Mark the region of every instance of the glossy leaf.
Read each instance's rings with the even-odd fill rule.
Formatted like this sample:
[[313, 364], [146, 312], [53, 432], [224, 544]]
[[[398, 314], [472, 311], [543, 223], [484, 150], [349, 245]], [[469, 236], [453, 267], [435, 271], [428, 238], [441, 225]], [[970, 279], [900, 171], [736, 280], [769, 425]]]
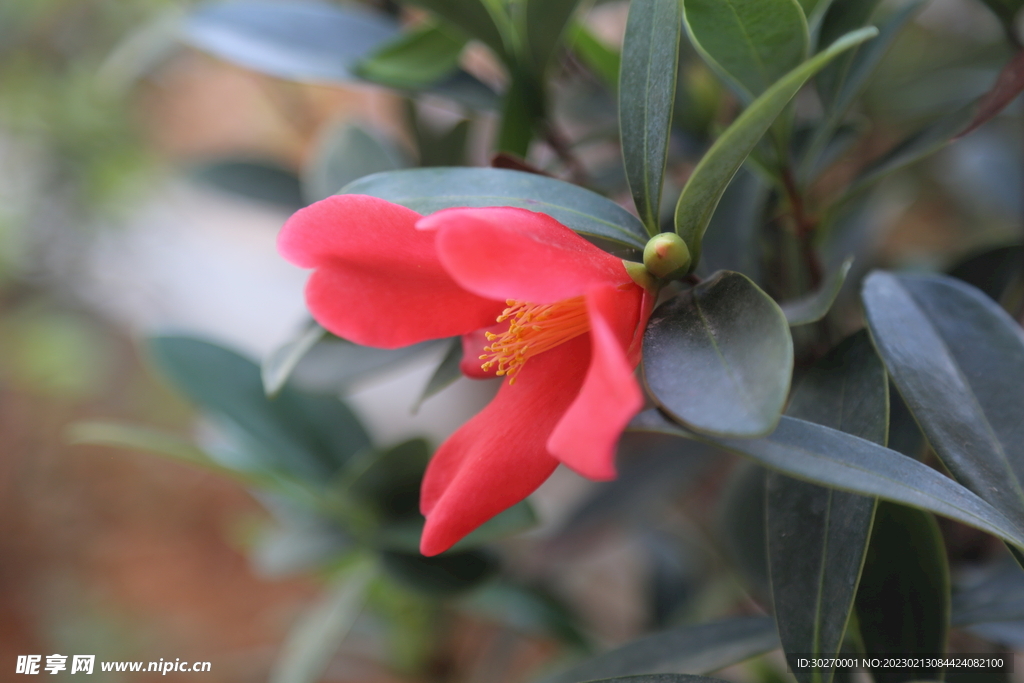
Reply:
[[729, 182], [763, 135], [805, 82], [832, 59], [877, 34], [875, 28], [867, 28], [847, 35], [833, 43], [830, 47], [792, 70], [748, 106], [744, 111], [725, 131], [703, 157], [688, 180], [679, 198], [675, 213], [676, 232], [684, 239], [689, 247], [695, 267], [700, 257], [700, 247], [704, 232]]
[[[783, 646], [790, 657], [797, 653], [828, 659], [838, 654], [849, 619], [871, 531], [876, 499], [822, 487], [773, 472], [767, 482], [768, 556], [771, 568], [774, 610]], [[807, 371], [794, 392], [787, 413], [885, 446], [888, 423], [888, 388], [885, 368], [871, 346], [867, 333], [863, 331], [848, 338]], [[831, 681], [833, 672], [831, 667], [814, 670], [794, 667], [794, 675], [801, 681]]]
[[353, 69], [356, 63], [398, 35], [396, 23], [385, 15], [347, 5], [343, 7], [315, 0], [240, 0], [235, 2], [202, 4], [183, 22], [182, 37], [190, 45], [247, 68], [284, 79], [308, 82], [342, 82], [354, 79]]
[[457, 69], [461, 52], [467, 41], [466, 35], [449, 26], [427, 22], [382, 47], [358, 63], [356, 71], [360, 77], [384, 85], [401, 89], [414, 89], [423, 88], [439, 81]]
[[779, 645], [772, 620], [767, 617], [737, 617], [709, 623], [681, 627], [650, 635], [606, 653], [585, 661], [559, 674], [543, 679], [542, 683], [575, 683], [594, 680], [604, 676], [635, 676], [627, 680], [636, 681], [647, 680], [652, 676], [636, 676], [637, 674], [676, 672], [712, 672], [771, 650]]
[[809, 46], [808, 25], [798, 0], [683, 0], [686, 28], [694, 45], [711, 67], [748, 99], [759, 96], [807, 57]]
[[[490, 10], [490, 4], [479, 0], [410, 0], [410, 4], [414, 4], [429, 10], [468, 35], [485, 43], [501, 57], [505, 57], [505, 41], [498, 23]], [[503, 19], [506, 26], [508, 18], [499, 15], [499, 22]]]
[[779, 304], [790, 326], [798, 326], [813, 323], [823, 319], [828, 312], [842, 288], [853, 262], [853, 257], [848, 257], [837, 269], [829, 274], [818, 290], [802, 298]]
[[307, 205], [302, 193], [299, 179], [294, 172], [273, 162], [262, 160], [220, 160], [192, 168], [191, 176], [220, 190], [239, 196], [276, 205], [290, 211], [294, 211]]
[[660, 406], [689, 428], [708, 434], [752, 437], [767, 434], [775, 427], [785, 405], [793, 367], [793, 346], [787, 323], [778, 306], [748, 278], [737, 273], [723, 271], [658, 307], [653, 313], [643, 340], [644, 377], [651, 394]]
[[1024, 426], [1018, 407], [1024, 404], [1024, 332], [996, 303], [969, 285], [945, 276], [897, 275], [876, 271], [864, 282], [863, 299], [874, 342], [899, 391], [940, 459], [956, 479], [1019, 524], [1024, 526]]
[[631, 424], [630, 429], [677, 435], [682, 438], [697, 439], [748, 457], [765, 466], [793, 477], [821, 485], [868, 496], [873, 496], [930, 511], [987, 532], [1018, 547], [1024, 547], [1024, 529], [1001, 512], [965, 487], [918, 461], [868, 441], [827, 427], [785, 416], [771, 435], [760, 439], [726, 439], [703, 436], [687, 430], [673, 422], [657, 410], [642, 411]]
[[619, 115], [621, 142], [627, 180], [640, 216], [651, 236], [660, 232], [659, 214], [663, 181], [667, 157], [676, 85], [681, 33], [682, 7], [680, 0], [636, 0], [631, 3], [625, 32], [619, 81]]
[[353, 413], [337, 398], [302, 393], [286, 385], [273, 400], [264, 394], [260, 369], [256, 364], [232, 351], [198, 339], [166, 336], [149, 339], [149, 354], [164, 375], [186, 396], [205, 410], [227, 421], [247, 437], [246, 449], [258, 454], [265, 464], [315, 480], [331, 475], [357, 452], [369, 445], [369, 438]]
[[581, 0], [525, 0], [525, 30], [523, 31], [534, 70], [539, 74], [543, 74], [548, 64], [556, 52], [568, 23]]
[[326, 330], [314, 321], [303, 332], [268, 355], [261, 366], [261, 376], [265, 392], [268, 396], [272, 397], [277, 394], [286, 383], [292, 372], [303, 356], [327, 334]]
[[412, 165], [407, 155], [394, 145], [384, 141], [377, 135], [367, 131], [358, 125], [348, 124], [337, 128], [330, 132], [318, 147], [303, 175], [303, 193], [310, 202], [318, 201], [337, 193], [344, 186], [364, 176], [380, 172], [400, 169]]
[[[865, 653], [869, 658], [910, 657], [916, 654], [937, 654], [945, 652], [950, 610], [950, 583], [945, 548], [938, 525], [930, 513], [883, 501], [878, 507], [856, 600], [857, 619]], [[908, 680], [941, 678], [941, 670], [936, 668], [916, 668], [872, 667], [871, 672], [876, 683], [902, 683]]]
[[462, 343], [460, 337], [451, 341], [449, 348], [425, 387], [422, 394], [413, 408], [414, 413], [418, 410], [422, 403], [446, 388], [462, 377], [460, 366], [463, 355]]
[[513, 206], [546, 213], [581, 234], [600, 238], [642, 250], [647, 239], [642, 225], [635, 217], [610, 200], [578, 186], [536, 174], [494, 168], [429, 168], [380, 173], [359, 180], [342, 189], [344, 193], [366, 194], [383, 198], [425, 214], [452, 207]]
[[269, 676], [270, 683], [315, 683], [321, 679], [337, 648], [349, 633], [365, 603], [367, 589], [374, 573], [374, 567], [366, 562], [350, 570], [316, 605], [304, 614], [289, 633]]

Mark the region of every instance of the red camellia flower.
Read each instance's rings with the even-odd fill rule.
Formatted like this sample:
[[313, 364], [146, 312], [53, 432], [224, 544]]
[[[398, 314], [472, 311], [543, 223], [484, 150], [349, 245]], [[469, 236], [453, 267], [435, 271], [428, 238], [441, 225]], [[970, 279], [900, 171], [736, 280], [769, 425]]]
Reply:
[[474, 378], [505, 376], [496, 398], [441, 446], [429, 464], [421, 489], [421, 509], [426, 519], [420, 549], [426, 556], [441, 553], [485, 521], [530, 495], [562, 463], [590, 479], [607, 480], [615, 477], [614, 452], [620, 433], [644, 403], [635, 375], [643, 331], [654, 297], [630, 278], [622, 261], [594, 246], [551, 217], [519, 208], [452, 208], [426, 216], [384, 200], [362, 195], [336, 195], [299, 211], [285, 225], [278, 240], [279, 251], [294, 264], [315, 270], [306, 286], [306, 301], [314, 317], [328, 330], [358, 344], [392, 349], [430, 339], [463, 335], [463, 373]]

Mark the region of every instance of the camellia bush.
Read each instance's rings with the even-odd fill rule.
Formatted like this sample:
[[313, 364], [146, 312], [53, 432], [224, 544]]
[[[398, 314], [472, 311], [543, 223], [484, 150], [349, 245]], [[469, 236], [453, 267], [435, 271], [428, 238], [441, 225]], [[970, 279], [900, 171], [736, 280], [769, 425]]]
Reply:
[[[408, 6], [241, 0], [198, 6], [178, 22], [175, 40], [278, 79], [389, 88], [405, 100], [413, 150], [355, 123], [332, 132], [299, 176], [241, 161], [208, 169], [208, 178], [252, 196], [285, 194], [295, 211], [279, 235], [280, 257], [311, 271], [305, 297], [314, 324], [261, 364], [205, 341], [184, 337], [154, 337], [148, 347], [157, 368], [209, 417], [221, 437], [201, 447], [141, 427], [97, 422], [76, 425], [75, 439], [146, 449], [214, 469], [249, 486], [281, 522], [281, 530], [253, 553], [276, 566], [320, 570], [330, 587], [283, 649], [273, 681], [315, 681], [362, 609], [393, 620], [392, 641], [426, 648], [441, 613], [476, 610], [561, 642], [575, 660], [534, 673], [552, 683], [631, 679], [641, 683], [686, 683], [779, 648], [787, 657], [746, 672], [763, 681], [838, 682], [858, 668], [880, 683], [933, 680], [1007, 681], [1014, 627], [1024, 615], [1024, 299], [1024, 252], [1017, 242], [998, 246], [943, 272], [878, 270], [871, 236], [888, 180], [914, 174], [921, 160], [992, 124], [1024, 88], [1016, 0], [984, 0], [1006, 34], [983, 58], [949, 50], [985, 76], [924, 103], [886, 78], [890, 48], [915, 36], [924, 0], [631, 0], [621, 50], [597, 35], [578, 0], [410, 0]], [[712, 589], [669, 573], [658, 586], [653, 634], [614, 650], [595, 649], [584, 624], [550, 589], [523, 581], [503, 564], [502, 542], [537, 521], [527, 499], [561, 464], [590, 480], [607, 482], [577, 517], [644, 507], [656, 485], [695, 477], [679, 464], [701, 458], [736, 464], [715, 492], [718, 542], [747, 596], [725, 601], [702, 622], [673, 620], [672, 586]], [[433, 451], [426, 440], [376, 445], [340, 397], [351, 383], [437, 344], [448, 349], [420, 399], [427, 400], [460, 377], [501, 382], [495, 398]], [[968, 585], [951, 586], [963, 557], [946, 545], [952, 533], [981, 539], [987, 563]], [[500, 66], [501, 78], [486, 84], [463, 57], [468, 47]], [[469, 132], [487, 143], [490, 166], [466, 166]], [[908, 100], [899, 126], [878, 113], [881, 96]], [[456, 116], [450, 129], [438, 130], [423, 114], [439, 102]], [[301, 381], [303, 367], [322, 381], [312, 388]], [[572, 523], [558, 538], [572, 544]]]

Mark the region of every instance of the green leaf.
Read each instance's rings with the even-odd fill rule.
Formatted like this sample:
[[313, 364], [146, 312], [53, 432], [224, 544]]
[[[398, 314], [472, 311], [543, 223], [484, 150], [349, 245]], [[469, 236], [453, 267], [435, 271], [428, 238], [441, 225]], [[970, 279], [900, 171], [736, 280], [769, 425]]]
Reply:
[[[563, 672], [544, 679], [542, 683], [575, 683], [594, 680], [602, 676], [622, 677], [655, 672], [712, 672], [779, 647], [773, 621], [767, 617], [738, 617], [699, 625], [690, 625], [653, 634], [583, 662]], [[658, 676], [637, 676], [626, 680], [637, 681], [652, 679]], [[674, 675], [667, 678], [683, 681]], [[695, 680], [708, 680], [696, 676]]]
[[348, 124], [334, 128], [318, 146], [316, 152], [303, 174], [303, 193], [310, 202], [318, 201], [337, 193], [344, 186], [364, 176], [380, 172], [400, 169], [412, 165], [407, 155], [394, 145], [381, 139], [376, 135], [355, 124]]
[[484, 0], [410, 0], [410, 4], [417, 5], [431, 11], [468, 35], [481, 41], [490, 47], [502, 59], [506, 59], [506, 47], [499, 21], [507, 27], [508, 18], [499, 14], [497, 18], [490, 10], [491, 3]]
[[[819, 34], [820, 45], [826, 45], [846, 34], [866, 26], [881, 0], [833, 0], [822, 21]], [[858, 50], [845, 54], [823, 69], [816, 79], [817, 88], [823, 102], [827, 104], [834, 102], [848, 75]]]
[[545, 213], [579, 233], [639, 249], [646, 244], [646, 234], [642, 225], [634, 216], [610, 200], [583, 188], [541, 175], [503, 169], [485, 168], [430, 168], [406, 170], [375, 174], [356, 181], [343, 189], [342, 193], [365, 194], [383, 198], [425, 214], [453, 207], [513, 206]]
[[133, 424], [119, 422], [90, 420], [72, 423], [68, 429], [66, 435], [68, 443], [112, 446], [148, 452], [181, 462], [213, 470], [219, 473], [233, 472], [215, 462], [208, 454], [191, 443], [175, 435]]
[[764, 92], [807, 58], [809, 46], [808, 26], [800, 4], [795, 0], [683, 0], [685, 25], [694, 45], [711, 67], [749, 101]]
[[798, 326], [816, 322], [825, 317], [842, 288], [854, 260], [852, 256], [844, 260], [840, 267], [829, 274], [818, 290], [806, 296], [780, 305], [783, 312], [790, 326]]
[[206, 183], [222, 191], [247, 198], [281, 206], [289, 211], [294, 211], [308, 204], [303, 197], [299, 180], [295, 173], [273, 162], [262, 160], [219, 160], [202, 165], [191, 169], [191, 175], [201, 182]]
[[951, 624], [958, 627], [986, 623], [1024, 620], [1024, 575], [1019, 564], [1008, 560], [988, 568], [984, 577], [970, 585], [953, 593], [951, 606]]
[[459, 57], [467, 41], [466, 35], [449, 26], [426, 22], [379, 49], [357, 64], [356, 73], [361, 77], [380, 84], [401, 89], [421, 89], [438, 82], [458, 68]]
[[350, 5], [341, 7], [311, 0], [240, 0], [228, 3], [202, 4], [184, 21], [181, 38], [190, 45], [247, 68], [284, 79], [307, 82], [347, 82], [356, 78], [353, 72], [356, 63], [398, 35], [398, 27], [390, 17]]
[[297, 386], [309, 391], [319, 393], [338, 393], [359, 380], [437, 346], [441, 342], [433, 340], [395, 349], [381, 349], [358, 345], [343, 339], [328, 335], [308, 350], [295, 366], [291, 374]]
[[618, 52], [601, 41], [582, 23], [577, 22], [570, 29], [571, 34], [568, 41], [572, 49], [580, 59], [611, 91], [617, 91], [621, 62], [621, 57]]
[[509, 153], [522, 158], [526, 158], [537, 124], [543, 116], [543, 106], [539, 101], [539, 93], [531, 77], [525, 76], [513, 75], [511, 83], [505, 93], [496, 147], [497, 151]]
[[894, 382], [939, 458], [957, 480], [1020, 525], [1024, 524], [1024, 424], [1016, 407], [1024, 405], [1024, 331], [996, 303], [970, 285], [946, 276], [897, 275], [876, 271], [864, 282], [863, 299], [873, 340]]
[[1024, 245], [1014, 244], [989, 248], [971, 254], [957, 263], [949, 272], [951, 276], [964, 281], [982, 291], [996, 302], [1001, 301], [1007, 289], [1019, 275], [1024, 267]]
[[470, 590], [495, 575], [499, 568], [496, 558], [485, 550], [451, 551], [432, 557], [424, 557], [418, 551], [410, 552], [385, 551], [381, 553], [382, 566], [391, 577], [412, 589], [429, 596], [440, 597], [447, 597]]
[[965, 487], [918, 461], [868, 441], [827, 427], [785, 416], [771, 435], [760, 439], [725, 439], [703, 436], [687, 430], [670, 420], [657, 410], [642, 411], [634, 420], [629, 428], [639, 431], [650, 431], [703, 441], [750, 458], [767, 467], [802, 480], [837, 489], [881, 498], [936, 513], [989, 533], [1019, 548], [1024, 547], [1024, 528]]
[[165, 336], [150, 339], [148, 345], [150, 356], [164, 375], [193, 402], [239, 429], [249, 439], [245, 446], [266, 466], [278, 467], [293, 474], [319, 481], [332, 474], [356, 453], [369, 445], [369, 439], [356, 417], [341, 401], [333, 397], [304, 394], [289, 386], [282, 388], [275, 399], [269, 399], [264, 392], [260, 369], [255, 363], [225, 348], [193, 338]]
[[568, 23], [581, 0], [525, 0], [525, 28], [523, 32], [535, 73], [542, 74], [556, 52]]
[[703, 157], [688, 180], [678, 200], [675, 215], [676, 232], [685, 240], [690, 249], [695, 267], [700, 257], [700, 247], [704, 232], [728, 184], [756, 144], [804, 83], [832, 59], [877, 34], [877, 29], [867, 28], [846, 35], [833, 44], [828, 49], [816, 55], [787, 74], [753, 102], [725, 131]]
[[1015, 30], [1015, 20], [1017, 15], [1024, 6], [1024, 0], [982, 0], [987, 7], [995, 14], [1006, 29], [1009, 35], [1013, 35]]
[[[866, 655], [870, 658], [907, 657], [945, 652], [950, 615], [950, 582], [944, 543], [936, 520], [930, 513], [883, 501], [879, 504], [856, 600], [857, 618]], [[936, 668], [902, 668], [879, 667], [870, 669], [876, 683], [897, 683], [917, 679], [940, 679], [942, 671]]]
[[667, 158], [677, 77], [682, 11], [680, 0], [634, 0], [630, 5], [625, 34], [619, 80], [619, 114], [621, 142], [627, 180], [639, 214], [651, 236], [660, 232], [659, 217], [663, 180]]
[[682, 424], [702, 433], [746, 437], [760, 436], [772, 432], [782, 412], [790, 385], [793, 363], [792, 339], [785, 318], [775, 302], [746, 277], [737, 273], [723, 271], [658, 307], [654, 312], [644, 335], [643, 348], [644, 379], [655, 401]]
[[[775, 473], [768, 477], [767, 500], [768, 556], [770, 561], [774, 609], [783, 646], [790, 658], [798, 653], [827, 659], [838, 655], [851, 611], [871, 531], [876, 499], [826, 488]], [[806, 372], [793, 394], [787, 414], [885, 445], [888, 425], [888, 386], [885, 368], [873, 350], [867, 333], [862, 331], [845, 340]], [[794, 674], [801, 682], [830, 681], [833, 675], [832, 666], [820, 669], [794, 668]]]
[[463, 376], [460, 367], [463, 356], [463, 351], [461, 338], [456, 338], [451, 341], [448, 351], [438, 366], [425, 387], [422, 394], [413, 407], [413, 413], [417, 412], [420, 406], [427, 400], [449, 386]]
[[729, 184], [712, 217], [702, 245], [702, 257], [698, 274], [704, 278], [719, 270], [730, 270], [743, 273], [760, 286], [762, 280], [761, 233], [769, 190], [768, 186], [759, 176], [742, 167]]
[[376, 571], [371, 564], [363, 562], [352, 569], [315, 605], [303, 615], [289, 633], [269, 676], [270, 683], [315, 683], [321, 679], [336, 650], [351, 630], [365, 603], [367, 589]]
[[767, 552], [766, 509], [766, 479], [769, 472], [753, 462], [741, 461], [730, 476], [719, 502], [716, 524], [722, 548], [744, 581], [748, 590], [756, 600], [766, 607], [771, 606], [771, 587]]
[[290, 341], [275, 350], [266, 357], [261, 366], [261, 376], [266, 396], [274, 397], [284, 386], [292, 372], [301, 359], [308, 353], [310, 349], [323, 339], [328, 332], [317, 323], [313, 322], [301, 333]]

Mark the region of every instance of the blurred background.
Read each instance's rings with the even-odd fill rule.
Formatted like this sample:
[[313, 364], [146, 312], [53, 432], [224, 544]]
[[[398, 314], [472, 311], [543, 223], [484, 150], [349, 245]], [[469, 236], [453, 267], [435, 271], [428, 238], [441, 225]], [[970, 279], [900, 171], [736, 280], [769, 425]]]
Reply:
[[[196, 4], [170, 0], [2, 0], [0, 9], [0, 672], [8, 681], [18, 654], [89, 653], [101, 660], [211, 660], [212, 673], [160, 677], [226, 683], [266, 681], [294, 624], [320, 597], [331, 573], [322, 562], [291, 568], [266, 543], [267, 530], [281, 523], [246, 487], [223, 476], [126, 449], [69, 443], [68, 426], [92, 418], [145, 424], [192, 441], [210, 431], [193, 406], [153, 370], [141, 339], [154, 334], [187, 334], [226, 346], [258, 363], [309, 324], [301, 294], [306, 275], [277, 257], [275, 235], [289, 213], [359, 175], [323, 152], [371, 141], [379, 171], [406, 165], [488, 164], [497, 117], [428, 91], [414, 96], [368, 82], [285, 81], [180, 28]], [[727, 614], [757, 614], [763, 602], [712, 531], [730, 521], [718, 503], [735, 461], [716, 453], [660, 453], [656, 443], [634, 460], [626, 438], [621, 482], [597, 486], [561, 469], [534, 497], [540, 526], [495, 546], [505, 573], [541, 607], [519, 619], [500, 596], [428, 599], [386, 584], [326, 666], [323, 681], [525, 681], [582, 652], [619, 645], [650, 630]], [[981, 130], [893, 177], [873, 192], [844, 248], [858, 253], [857, 272], [876, 266], [947, 270], [975, 252], [1020, 244], [1024, 217], [1021, 111], [1016, 105]], [[932, 0], [895, 42], [857, 112], [869, 130], [857, 148], [823, 177], [821, 193], [845, 181], [856, 165], [956, 105], [985, 92], [1009, 54], [997, 18], [973, 0]], [[378, 445], [421, 436], [435, 446], [487, 400], [496, 387], [460, 379], [411, 412], [445, 350], [434, 345], [388, 362], [378, 374], [345, 384], [346, 399]], [[613, 98], [581, 61], [568, 57], [553, 76], [552, 108], [594, 186], [622, 197]], [[733, 101], [690, 54], [673, 149], [676, 187]], [[947, 525], [947, 543], [963, 574], [1002, 551], [988, 538]], [[585, 10], [583, 23], [611, 49], [621, 41], [628, 3], [602, 1]], [[503, 70], [482, 46], [470, 44], [459, 64], [484, 88], [501, 89]], [[784, 666], [770, 657], [726, 672], [737, 680], [777, 680]], [[575, 170], [548, 145], [536, 141], [528, 161], [566, 178]], [[424, 14], [384, 0], [362, 6], [408, 26], [423, 21]], [[988, 639], [1003, 648], [1024, 648], [1024, 628], [1012, 623]], [[840, 327], [855, 328], [858, 320], [850, 286]], [[97, 674], [98, 680], [158, 680], [143, 674]], [[991, 647], [962, 634], [969, 648]]]

